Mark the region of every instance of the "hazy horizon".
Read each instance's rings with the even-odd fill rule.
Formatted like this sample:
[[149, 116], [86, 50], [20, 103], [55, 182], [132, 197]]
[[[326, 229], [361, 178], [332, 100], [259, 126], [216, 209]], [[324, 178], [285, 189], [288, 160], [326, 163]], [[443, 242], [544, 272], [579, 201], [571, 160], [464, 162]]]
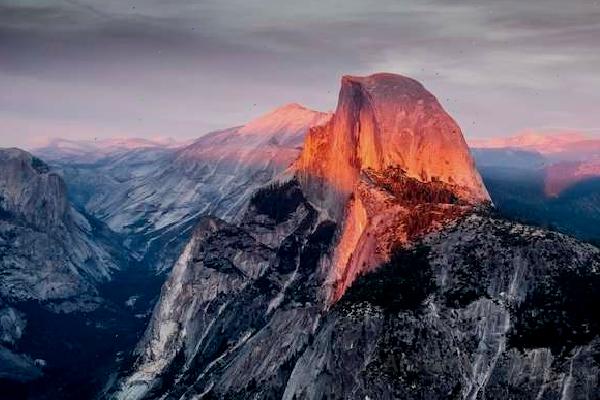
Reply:
[[100, 3], [89, 0], [0, 0], [0, 146], [30, 147], [43, 138], [87, 139], [119, 137], [192, 139], [214, 130], [240, 125], [283, 104], [295, 102], [316, 110], [329, 111], [335, 107], [341, 75], [363, 75], [384, 71], [406, 75], [421, 81], [454, 117], [468, 139], [507, 136], [524, 131], [563, 130], [597, 134], [600, 129], [600, 115], [595, 111], [600, 101], [600, 2], [580, 0], [565, 7], [558, 0], [527, 2], [512, 1], [483, 3], [469, 0], [451, 4], [439, 0], [395, 2], [332, 1], [282, 5], [273, 1], [196, 2], [185, 0], [166, 5], [158, 1], [121, 2], [113, 0]]

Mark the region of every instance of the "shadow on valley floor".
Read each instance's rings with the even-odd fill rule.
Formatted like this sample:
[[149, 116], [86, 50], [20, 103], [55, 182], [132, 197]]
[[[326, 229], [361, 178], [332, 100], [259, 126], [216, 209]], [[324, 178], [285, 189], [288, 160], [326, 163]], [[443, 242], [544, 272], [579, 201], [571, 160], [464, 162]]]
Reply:
[[556, 197], [547, 197], [544, 191], [544, 176], [542, 170], [536, 170], [502, 167], [479, 167], [485, 184], [499, 213], [505, 217], [548, 229], [561, 232], [598, 245], [600, 241], [600, 178], [590, 179], [577, 183]]
[[36, 359], [44, 359], [47, 364], [42, 378], [30, 383], [17, 383], [0, 380], [0, 399], [18, 400], [23, 399], [72, 399], [93, 399], [127, 359], [138, 340], [143, 333], [160, 290], [164, 277], [153, 273], [150, 268], [141, 263], [131, 263], [129, 267], [115, 274], [112, 281], [99, 288], [101, 297], [107, 300], [105, 304], [93, 312], [83, 313], [57, 314], [49, 311], [38, 303], [29, 303], [15, 306], [28, 315], [28, 324], [23, 337], [19, 343], [19, 350]]

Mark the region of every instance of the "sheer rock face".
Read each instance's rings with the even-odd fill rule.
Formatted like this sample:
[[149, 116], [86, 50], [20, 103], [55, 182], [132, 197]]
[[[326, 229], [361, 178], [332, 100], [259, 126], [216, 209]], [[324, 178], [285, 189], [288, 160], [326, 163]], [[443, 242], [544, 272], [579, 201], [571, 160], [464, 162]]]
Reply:
[[2, 200], [2, 207], [5, 213], [11, 213], [20, 215], [29, 223], [38, 228], [43, 229], [55, 228], [62, 223], [68, 210], [68, 203], [66, 197], [66, 188], [63, 181], [57, 174], [50, 173], [48, 167], [41, 161], [18, 149], [5, 149], [0, 152], [0, 162], [3, 168], [0, 177], [0, 184]]
[[443, 109], [434, 96], [415, 80], [394, 74], [376, 74], [365, 77], [343, 76], [336, 113], [328, 124], [312, 129], [307, 137], [303, 151], [295, 164], [296, 173], [309, 200], [333, 219], [342, 222], [342, 230], [330, 278], [332, 290], [329, 296], [332, 302], [336, 301], [356, 276], [375, 267], [388, 258], [391, 247], [398, 242], [406, 242], [411, 239], [409, 220], [411, 213], [415, 212], [414, 206], [385, 188], [384, 181], [398, 178], [423, 183], [425, 187], [443, 186], [456, 198], [445, 203], [460, 203], [461, 206], [448, 206], [446, 211], [438, 210], [439, 215], [422, 228], [426, 231], [435, 228], [434, 220], [442, 221], [441, 215], [454, 216], [474, 205], [489, 201], [489, 197], [474, 164], [459, 127]]
[[379, 173], [391, 167], [403, 169], [407, 175], [425, 182], [437, 180], [453, 185], [460, 198], [471, 203], [488, 201], [489, 197], [477, 171], [459, 127], [443, 109], [434, 96], [415, 80], [392, 74], [376, 74], [366, 77], [343, 76], [338, 103], [334, 116], [328, 124], [312, 129], [307, 137], [303, 151], [296, 165], [297, 173], [306, 189], [308, 198], [337, 217], [342, 213], [347, 199], [354, 190], [362, 171], [369, 169]]
[[8, 301], [38, 300], [43, 301], [62, 301], [80, 296], [94, 297], [94, 284], [109, 278], [111, 268], [117, 268], [114, 259], [107, 248], [95, 241], [93, 227], [85, 217], [70, 207], [66, 195], [66, 187], [60, 176], [50, 170], [42, 161], [19, 149], [1, 149], [0, 154], [0, 267], [2, 274], [0, 281], [0, 296]]

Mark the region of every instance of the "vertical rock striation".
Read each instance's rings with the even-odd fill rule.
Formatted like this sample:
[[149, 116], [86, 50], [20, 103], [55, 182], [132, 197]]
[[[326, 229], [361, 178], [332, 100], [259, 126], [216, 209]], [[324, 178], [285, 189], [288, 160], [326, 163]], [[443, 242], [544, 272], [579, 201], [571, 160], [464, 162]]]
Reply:
[[434, 96], [415, 80], [395, 74], [382, 73], [365, 77], [343, 76], [335, 115], [326, 125], [314, 128], [308, 133], [303, 151], [295, 165], [309, 199], [332, 213], [334, 217], [338, 217], [364, 171], [384, 172], [390, 167], [403, 169], [407, 176], [423, 182], [439, 181], [452, 185], [460, 198], [472, 203], [487, 201], [489, 197], [474, 164], [459, 127], [445, 111]]

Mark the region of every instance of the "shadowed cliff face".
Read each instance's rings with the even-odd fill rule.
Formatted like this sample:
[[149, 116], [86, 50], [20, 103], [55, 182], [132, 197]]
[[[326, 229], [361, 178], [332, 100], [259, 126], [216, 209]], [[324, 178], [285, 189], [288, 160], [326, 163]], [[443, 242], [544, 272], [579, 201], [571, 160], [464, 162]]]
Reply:
[[[30, 398], [51, 398], [49, 391], [61, 392], [61, 397], [67, 398], [70, 393], [62, 392], [71, 377], [61, 368], [81, 368], [80, 362], [89, 362], [92, 357], [96, 367], [100, 358], [91, 350], [77, 351], [78, 339], [85, 340], [86, 333], [92, 331], [87, 315], [100, 315], [105, 301], [101, 288], [122, 265], [122, 254], [115, 240], [105, 228], [72, 208], [67, 198], [67, 188], [62, 178], [39, 159], [21, 149], [0, 149], [0, 398], [25, 398], [18, 394], [26, 388]], [[97, 318], [93, 323], [100, 325], [108, 320]], [[92, 373], [86, 370], [87, 385]], [[65, 356], [64, 351], [77, 353]]]
[[[294, 165], [297, 176], [309, 201], [333, 220], [340, 222], [342, 229], [336, 249], [330, 277], [332, 292], [328, 295], [334, 303], [356, 277], [387, 260], [393, 245], [410, 241], [417, 235], [440, 227], [440, 222], [451, 219], [465, 212], [472, 206], [489, 201], [489, 197], [474, 164], [459, 127], [443, 109], [434, 96], [416, 81], [402, 76], [390, 74], [376, 74], [365, 77], [343, 76], [336, 113], [328, 124], [314, 128], [308, 133], [302, 153]], [[421, 219], [420, 233], [411, 228], [415, 214], [423, 213], [417, 206], [434, 203], [429, 215]], [[404, 194], [421, 190], [439, 194], [446, 191], [453, 196], [424, 197], [413, 203]]]

